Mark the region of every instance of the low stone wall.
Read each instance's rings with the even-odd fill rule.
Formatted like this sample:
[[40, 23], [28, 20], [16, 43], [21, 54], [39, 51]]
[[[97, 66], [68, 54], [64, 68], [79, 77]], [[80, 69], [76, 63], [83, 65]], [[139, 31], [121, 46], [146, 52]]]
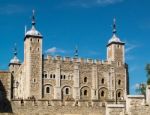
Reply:
[[124, 115], [125, 113], [125, 105], [123, 104], [108, 104], [106, 107], [106, 115]]
[[132, 110], [133, 108], [142, 107], [145, 103], [145, 99], [144, 95], [129, 95], [127, 96], [126, 105], [126, 110], [128, 114], [132, 114]]
[[71, 101], [65, 101], [65, 102], [58, 100], [51, 100], [53, 101], [45, 100], [22, 100], [24, 101], [17, 99], [19, 100], [13, 100], [11, 101], [11, 105], [13, 112], [14, 113], [0, 113], [0, 115], [150, 115], [150, 105], [147, 104], [143, 95], [128, 95], [126, 101], [126, 103], [123, 101], [116, 104], [113, 103], [115, 102], [103, 103], [99, 101], [90, 101], [92, 102], [84, 101], [77, 101], [79, 102]]
[[150, 115], [150, 106], [146, 103], [144, 95], [128, 95], [127, 97], [126, 106], [127, 112], [128, 114], [126, 115]]
[[32, 101], [26, 100], [23, 102], [20, 101], [22, 100], [15, 100], [11, 102], [12, 105], [13, 115], [105, 115], [105, 107], [100, 106], [100, 104], [97, 106], [93, 106], [96, 105], [93, 101], [93, 104], [86, 102], [78, 102], [78, 104], [72, 101], [65, 102], [65, 103], [58, 100], [52, 101], [51, 102], [44, 100]]

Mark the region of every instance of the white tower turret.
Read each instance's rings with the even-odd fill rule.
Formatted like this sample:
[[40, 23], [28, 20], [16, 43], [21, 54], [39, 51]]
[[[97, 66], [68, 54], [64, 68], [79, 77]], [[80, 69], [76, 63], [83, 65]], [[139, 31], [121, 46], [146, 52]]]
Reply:
[[108, 42], [107, 49], [107, 60], [110, 61], [115, 61], [116, 62], [118, 66], [120, 66], [125, 63], [124, 48], [125, 43], [121, 41], [119, 37], [117, 37], [116, 33], [117, 35], [116, 24], [116, 19], [114, 19], [113, 22], [113, 34], [111, 38]]
[[30, 97], [34, 97], [34, 98], [38, 99], [42, 98], [42, 35], [36, 30], [35, 25], [35, 13], [33, 9], [32, 24], [32, 26], [30, 30], [26, 32], [24, 40], [24, 62], [25, 68], [26, 88], [26, 98]]

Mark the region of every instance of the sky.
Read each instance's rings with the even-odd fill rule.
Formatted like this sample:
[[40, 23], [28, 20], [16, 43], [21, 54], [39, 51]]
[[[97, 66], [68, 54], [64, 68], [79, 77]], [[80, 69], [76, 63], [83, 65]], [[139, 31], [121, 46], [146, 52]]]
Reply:
[[106, 60], [106, 46], [109, 40], [112, 36], [112, 26], [113, 18], [116, 17], [117, 29], [117, 35], [122, 41], [126, 43], [126, 62], [129, 66], [130, 90], [130, 94], [135, 94], [135, 87], [137, 83], [146, 82], [146, 73], [145, 68], [146, 64], [150, 63], [150, 55], [149, 51], [150, 47], [150, 6], [150, 0], [31, 0], [11, 0], [0, 0], [0, 61], [0, 70], [7, 70], [10, 61], [13, 57], [13, 52], [14, 44], [17, 43], [18, 54], [18, 58], [23, 62], [25, 26], [27, 26], [28, 31], [31, 27], [32, 10], [35, 9], [36, 23], [36, 28], [43, 36], [43, 53], [46, 54], [66, 56], [74, 57], [74, 53], [75, 47], [78, 46], [79, 53], [79, 57]]

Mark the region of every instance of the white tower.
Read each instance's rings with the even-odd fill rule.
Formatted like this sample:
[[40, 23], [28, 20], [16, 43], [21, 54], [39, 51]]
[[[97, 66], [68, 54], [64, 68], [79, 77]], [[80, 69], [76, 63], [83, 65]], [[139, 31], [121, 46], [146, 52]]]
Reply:
[[125, 63], [124, 48], [125, 43], [120, 40], [117, 36], [116, 33], [117, 33], [116, 28], [116, 21], [114, 18], [113, 23], [113, 33], [112, 37], [109, 41], [107, 47], [107, 60], [110, 61], [115, 61], [118, 66], [120, 66]]
[[14, 96], [15, 92], [16, 88], [15, 90], [16, 86], [17, 88], [18, 82], [16, 79], [16, 75], [15, 75], [21, 65], [20, 61], [17, 56], [17, 52], [16, 43], [15, 45], [14, 51], [14, 55], [13, 59], [10, 60], [9, 66], [9, 70], [11, 74], [11, 88], [12, 86], [11, 91], [11, 98], [16, 98]]
[[32, 28], [30, 30], [26, 32], [24, 40], [24, 64], [25, 68], [26, 90], [26, 96], [24, 97], [28, 98], [30, 97], [38, 99], [42, 98], [42, 35], [36, 30], [35, 25], [35, 17], [34, 12], [33, 10], [32, 23]]

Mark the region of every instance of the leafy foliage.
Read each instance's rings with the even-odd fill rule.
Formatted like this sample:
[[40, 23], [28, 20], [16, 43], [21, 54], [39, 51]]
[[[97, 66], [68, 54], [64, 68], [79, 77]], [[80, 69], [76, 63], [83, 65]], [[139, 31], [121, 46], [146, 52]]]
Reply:
[[147, 78], [147, 85], [150, 85], [150, 64], [147, 64], [146, 66]]
[[146, 84], [142, 83], [138, 84], [136, 86], [136, 93], [139, 94], [146, 95]]

